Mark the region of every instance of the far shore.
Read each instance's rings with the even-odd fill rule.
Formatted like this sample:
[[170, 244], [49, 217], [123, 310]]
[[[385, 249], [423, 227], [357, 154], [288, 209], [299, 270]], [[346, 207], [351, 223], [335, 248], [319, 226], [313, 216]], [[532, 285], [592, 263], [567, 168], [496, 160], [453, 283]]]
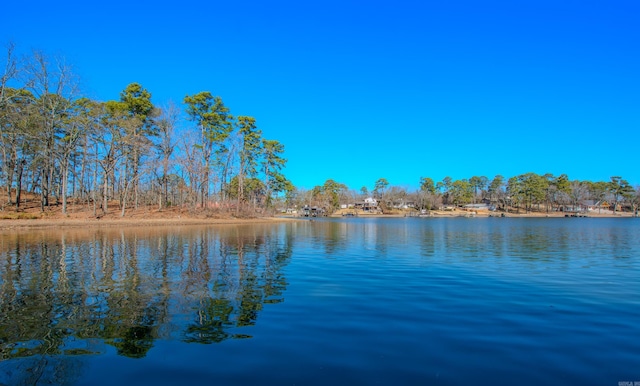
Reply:
[[448, 218], [453, 217], [503, 217], [526, 218], [554, 218], [577, 217], [602, 218], [627, 218], [634, 217], [634, 214], [629, 212], [618, 212], [614, 213], [610, 211], [600, 212], [595, 211], [580, 213], [576, 216], [572, 216], [574, 213], [556, 212], [551, 212], [547, 213], [543, 212], [504, 212], [481, 210], [461, 210], [439, 211], [430, 211], [425, 214], [420, 214], [416, 211], [408, 212], [372, 213], [368, 213], [360, 211], [356, 213], [352, 210], [346, 209], [341, 209], [329, 217], [342, 217], [350, 215], [354, 215], [358, 217], [367, 218], [420, 217]]
[[[301, 220], [308, 220], [313, 218], [293, 215], [247, 218], [223, 217], [219, 218], [211, 217], [197, 217], [179, 216], [157, 218], [140, 216], [119, 218], [115, 217], [105, 218], [63, 218], [59, 217], [27, 219], [0, 219], [0, 231], [34, 229], [71, 228], [109, 228], [132, 227], [210, 225], [229, 225], [262, 224]], [[453, 211], [431, 211], [426, 214], [418, 215], [418, 212], [394, 213], [358, 213], [354, 216], [361, 218], [394, 218], [417, 217], [449, 218], [464, 217], [502, 217], [525, 218], [565, 218], [567, 214], [561, 212], [545, 213], [541, 212], [519, 213], [512, 213], [481, 211], [472, 211], [457, 210]], [[634, 217], [633, 213], [626, 212], [606, 213], [589, 212], [580, 215], [580, 217], [601, 218], [627, 218]], [[329, 216], [331, 218], [345, 218], [345, 216], [355, 212], [347, 210], [341, 210]]]

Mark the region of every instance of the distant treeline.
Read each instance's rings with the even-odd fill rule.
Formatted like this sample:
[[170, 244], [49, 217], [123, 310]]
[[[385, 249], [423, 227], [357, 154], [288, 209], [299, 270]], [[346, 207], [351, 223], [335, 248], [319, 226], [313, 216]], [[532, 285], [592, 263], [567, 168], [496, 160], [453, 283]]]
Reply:
[[570, 180], [566, 174], [555, 176], [551, 174], [540, 175], [535, 173], [526, 173], [506, 179], [499, 174], [492, 179], [483, 176], [473, 176], [467, 179], [452, 180], [449, 176], [438, 182], [428, 177], [420, 178], [418, 190], [410, 191], [400, 186], [390, 186], [385, 178], [377, 179], [371, 192], [367, 187], [362, 187], [359, 191], [351, 190], [344, 184], [331, 180], [308, 191], [297, 191], [290, 195], [294, 206], [308, 204], [335, 210], [342, 205], [349, 205], [369, 197], [375, 198], [383, 208], [393, 208], [437, 209], [443, 206], [461, 206], [469, 204], [482, 203], [506, 210], [510, 208], [521, 209], [528, 211], [553, 211], [584, 206], [588, 203], [601, 209], [637, 211], [640, 200], [640, 188], [633, 188], [626, 180], [619, 176], [612, 176], [609, 181], [586, 181]]
[[138, 83], [131, 83], [121, 92], [118, 99], [102, 102], [81, 95], [77, 77], [63, 60], [35, 51], [30, 55], [19, 57], [13, 45], [9, 43], [0, 78], [0, 182], [6, 196], [5, 205], [20, 210], [24, 191], [38, 194], [41, 210], [55, 203], [66, 213], [68, 199], [84, 204], [97, 214], [117, 209], [124, 217], [128, 208], [153, 204], [161, 208], [178, 205], [192, 209], [203, 208], [238, 211], [272, 206], [272, 199], [294, 188], [281, 172], [287, 160], [283, 159], [284, 147], [280, 142], [263, 138], [254, 118], [247, 116], [233, 116], [220, 97], [204, 92], [183, 97], [184, 111], [173, 104], [158, 107], [152, 102], [151, 93]]

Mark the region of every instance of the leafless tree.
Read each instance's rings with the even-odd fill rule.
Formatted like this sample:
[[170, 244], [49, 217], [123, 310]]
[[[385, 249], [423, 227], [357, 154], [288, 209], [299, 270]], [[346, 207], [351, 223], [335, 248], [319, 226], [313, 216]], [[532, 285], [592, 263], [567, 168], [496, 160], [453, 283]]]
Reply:
[[38, 127], [37, 138], [33, 138], [39, 141], [43, 148], [39, 155], [41, 163], [41, 176], [42, 180], [40, 184], [41, 200], [41, 210], [48, 206], [53, 187], [56, 155], [57, 131], [63, 124], [63, 117], [71, 107], [71, 103], [78, 94], [78, 81], [71, 68], [61, 57], [55, 57], [51, 58], [40, 51], [33, 51], [32, 56], [27, 60], [25, 69], [26, 85], [33, 95], [38, 109], [40, 121]]
[[179, 120], [180, 112], [178, 108], [172, 101], [167, 106], [162, 108], [156, 122], [159, 134], [159, 139], [156, 145], [157, 155], [160, 162], [161, 170], [158, 180], [160, 184], [160, 193], [158, 196], [158, 204], [160, 211], [169, 203], [168, 197], [169, 175], [171, 157], [174, 152], [176, 145], [176, 141], [174, 138], [174, 133]]

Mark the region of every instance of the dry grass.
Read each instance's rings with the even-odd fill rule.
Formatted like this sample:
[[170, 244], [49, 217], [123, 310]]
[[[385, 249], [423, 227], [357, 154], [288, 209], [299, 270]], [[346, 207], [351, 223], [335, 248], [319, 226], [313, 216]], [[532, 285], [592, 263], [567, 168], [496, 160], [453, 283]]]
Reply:
[[16, 210], [15, 205], [7, 205], [7, 194], [3, 192], [0, 202], [0, 229], [34, 228], [55, 227], [62, 226], [69, 227], [142, 226], [165, 225], [228, 224], [267, 222], [275, 220], [253, 210], [247, 209], [239, 212], [234, 209], [171, 207], [160, 210], [157, 205], [140, 206], [136, 209], [127, 208], [123, 218], [117, 201], [109, 202], [109, 210], [105, 215], [98, 206], [95, 216], [93, 210], [93, 206], [69, 200], [66, 214], [62, 214], [62, 206], [53, 199], [50, 206], [46, 207], [43, 212], [40, 207], [39, 196], [31, 194], [23, 194], [20, 208]]
[[41, 217], [35, 214], [31, 213], [22, 213], [18, 212], [10, 213], [0, 212], [0, 219], [3, 220], [33, 220], [41, 218]]

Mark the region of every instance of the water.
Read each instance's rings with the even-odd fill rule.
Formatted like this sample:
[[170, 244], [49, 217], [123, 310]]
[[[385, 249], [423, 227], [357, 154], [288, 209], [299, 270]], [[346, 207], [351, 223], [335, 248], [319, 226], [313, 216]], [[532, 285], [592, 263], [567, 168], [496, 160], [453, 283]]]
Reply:
[[9, 232], [0, 236], [0, 385], [107, 385], [116, 384], [167, 385], [195, 382], [207, 384], [369, 384], [615, 385], [640, 381], [640, 224], [637, 219], [462, 219], [351, 219], [292, 222], [270, 225]]

